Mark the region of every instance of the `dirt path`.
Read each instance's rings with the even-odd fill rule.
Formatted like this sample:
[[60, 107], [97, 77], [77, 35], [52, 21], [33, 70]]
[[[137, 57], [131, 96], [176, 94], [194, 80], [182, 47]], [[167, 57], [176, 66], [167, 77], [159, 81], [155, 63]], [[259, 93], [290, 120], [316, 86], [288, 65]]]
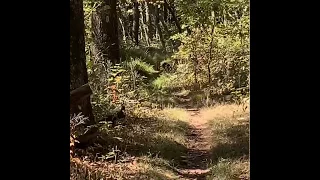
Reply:
[[210, 147], [211, 133], [206, 120], [203, 119], [199, 110], [197, 109], [186, 109], [190, 116], [190, 124], [191, 128], [189, 129], [189, 133], [187, 134], [188, 142], [188, 151], [187, 155], [184, 159], [185, 165], [179, 170], [181, 179], [191, 180], [189, 179], [196, 180], [205, 180], [206, 176], [210, 171], [207, 166], [209, 162], [210, 156]]

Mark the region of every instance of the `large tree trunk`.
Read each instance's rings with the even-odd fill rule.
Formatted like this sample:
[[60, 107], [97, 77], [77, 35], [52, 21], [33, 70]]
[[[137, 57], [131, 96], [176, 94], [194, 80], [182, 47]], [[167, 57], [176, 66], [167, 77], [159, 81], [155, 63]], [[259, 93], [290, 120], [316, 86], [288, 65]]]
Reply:
[[[70, 90], [73, 90], [83, 85], [88, 83], [88, 77], [86, 65], [85, 45], [84, 32], [84, 23], [83, 0], [70, 0]], [[80, 101], [77, 107], [70, 107], [70, 114], [77, 114], [81, 112], [83, 113], [83, 115], [89, 118], [87, 125], [91, 125], [95, 122], [90, 101], [90, 97], [87, 97]]]
[[169, 5], [167, 0], [164, 0], [164, 3], [165, 5], [168, 9], [171, 14], [172, 18], [175, 23], [179, 33], [183, 32], [182, 31], [181, 26], [179, 20], [178, 20], [175, 12], [173, 8]]
[[134, 0], [133, 4], [134, 6], [134, 11], [133, 15], [134, 19], [133, 24], [133, 30], [135, 43], [138, 47], [139, 41], [139, 20], [140, 16], [139, 7], [139, 2], [138, 4], [137, 0]]
[[118, 21], [116, 7], [117, 0], [105, 0], [100, 2], [103, 3], [98, 7], [97, 7], [96, 11], [92, 13], [92, 27], [93, 31], [92, 33], [94, 44], [94, 51], [93, 53], [95, 57], [100, 57], [106, 63], [108, 59], [114, 64], [120, 63], [119, 43], [118, 32]]

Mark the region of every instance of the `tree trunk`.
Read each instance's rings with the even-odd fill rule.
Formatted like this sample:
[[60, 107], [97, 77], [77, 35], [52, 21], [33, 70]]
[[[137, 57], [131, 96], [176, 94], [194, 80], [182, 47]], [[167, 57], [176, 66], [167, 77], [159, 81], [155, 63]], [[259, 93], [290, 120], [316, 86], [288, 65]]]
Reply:
[[135, 45], [138, 46], [139, 42], [139, 20], [140, 16], [139, 7], [139, 2], [138, 4], [137, 0], [134, 0], [133, 4], [134, 6], [134, 11], [133, 18], [134, 16], [133, 27], [133, 31], [134, 35]]
[[120, 25], [121, 25], [122, 31], [122, 36], [123, 36], [122, 38], [124, 42], [125, 43], [126, 43], [128, 34], [127, 28], [128, 26], [126, 21], [123, 15], [122, 14], [120, 7], [118, 10], [119, 18], [118, 17], [119, 21]]
[[[143, 31], [144, 33], [143, 26], [143, 20], [141, 17], [139, 20], [140, 27], [139, 25], [140, 38], [139, 41], [143, 41]], [[140, 10], [139, 12], [141, 12]]]
[[[132, 29], [133, 25], [133, 13], [131, 12], [129, 13], [128, 14], [128, 32], [131, 39], [132, 41], [133, 37], [133, 27]], [[127, 13], [129, 10], [131, 10], [129, 11], [133, 10], [132, 4], [129, 4], [126, 8]]]
[[[84, 22], [83, 1], [81, 0], [70, 0], [70, 90], [73, 90], [82, 86], [83, 85], [88, 83], [88, 77], [86, 63], [85, 47], [84, 30]], [[83, 99], [79, 104], [79, 106], [70, 108], [70, 114], [77, 114], [81, 112], [85, 116], [89, 118], [87, 125], [91, 125], [95, 122], [90, 101], [90, 96]]]
[[153, 38], [155, 33], [155, 29], [152, 23], [152, 18], [151, 14], [154, 14], [154, 5], [148, 2], [150, 1], [146, 0], [145, 2], [146, 16], [146, 22], [148, 29], [148, 35], [150, 40], [152, 41]]
[[144, 16], [145, 12], [144, 14], [143, 10], [139, 11], [141, 12], [141, 17], [142, 17], [141, 19], [142, 27], [141, 27], [143, 30], [145, 37], [145, 41], [146, 39], [147, 46], [150, 46], [150, 41], [148, 33], [148, 27], [146, 23], [146, 16]]
[[196, 87], [198, 83], [197, 76], [197, 68], [198, 64], [196, 58], [192, 58], [192, 60], [194, 64], [194, 79], [195, 85]]
[[126, 29], [124, 24], [121, 19], [120, 17], [119, 20], [119, 24], [121, 25], [122, 33], [121, 34], [122, 36], [122, 40], [125, 44], [126, 42]]
[[211, 16], [213, 23], [213, 25], [211, 25], [211, 37], [210, 46], [209, 53], [209, 57], [207, 65], [208, 75], [208, 83], [211, 84], [211, 73], [210, 64], [212, 60], [212, 51], [213, 47], [214, 33], [215, 23], [216, 25], [215, 20], [215, 13], [216, 12], [212, 11], [212, 18]]
[[209, 51], [209, 57], [207, 65], [208, 75], [208, 84], [211, 84], [211, 73], [210, 64], [212, 60], [212, 55], [213, 43], [214, 35], [213, 37], [214, 31], [214, 25], [212, 25], [211, 34], [210, 48]]
[[[197, 54], [193, 54], [192, 57], [190, 54], [189, 57], [193, 63], [194, 67], [194, 88], [197, 89], [199, 88], [198, 77], [198, 61]], [[192, 48], [193, 53], [194, 52], [194, 48]]]
[[92, 33], [94, 44], [94, 50], [93, 54], [97, 57], [101, 57], [104, 62], [108, 62], [106, 61], [109, 60], [114, 64], [120, 63], [119, 42], [118, 35], [118, 21], [116, 7], [116, 0], [105, 0], [100, 2], [103, 3], [98, 7], [97, 7], [96, 11], [92, 13], [92, 27], [93, 31]]
[[165, 3], [163, 5], [163, 17], [165, 22], [168, 22], [168, 5], [169, 4]]
[[170, 36], [170, 33], [166, 24], [165, 21], [164, 15], [165, 13], [163, 10], [162, 13], [159, 13], [163, 15], [160, 16], [160, 21], [163, 28], [167, 35]]
[[159, 12], [159, 8], [157, 5], [155, 8], [155, 19], [156, 17], [155, 21], [156, 29], [157, 33], [159, 36], [163, 49], [167, 48], [165, 47], [165, 43], [162, 32], [161, 31], [160, 25], [159, 22], [160, 24]]
[[151, 20], [149, 9], [149, 5], [148, 0], [147, 0], [143, 3], [145, 3], [145, 15], [146, 19], [145, 24], [145, 30], [148, 36], [149, 41], [152, 37], [151, 38], [149, 30], [150, 28], [149, 29], [150, 23], [150, 18]]
[[174, 10], [173, 9], [168, 3], [167, 0], [164, 0], [164, 2], [166, 5], [168, 9], [171, 14], [173, 21], [174, 21], [179, 33], [183, 32], [182, 31], [181, 26], [179, 20], [178, 20]]

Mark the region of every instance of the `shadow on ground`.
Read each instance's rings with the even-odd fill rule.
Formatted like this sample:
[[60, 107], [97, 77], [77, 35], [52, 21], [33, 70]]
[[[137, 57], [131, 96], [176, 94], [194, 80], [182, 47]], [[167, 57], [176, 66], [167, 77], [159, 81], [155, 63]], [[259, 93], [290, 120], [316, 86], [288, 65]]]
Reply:
[[[95, 142], [95, 146], [91, 147], [85, 151], [87, 156], [91, 155], [92, 161], [97, 153], [98, 156], [104, 155], [112, 151], [116, 148], [118, 151], [118, 155], [121, 156], [124, 151], [127, 155], [136, 157], [143, 156], [159, 157], [169, 161], [178, 162], [181, 160], [181, 156], [185, 155], [187, 151], [187, 148], [184, 144], [184, 136], [188, 130], [189, 126], [186, 122], [177, 120], [167, 120], [160, 118], [131, 118], [126, 120], [123, 125], [113, 128], [101, 128], [100, 134]], [[77, 153], [82, 156], [81, 151]]]
[[249, 122], [241, 124], [232, 126], [220, 131], [218, 130], [213, 133], [217, 134], [222, 139], [223, 139], [224, 143], [220, 142], [214, 146], [211, 150], [212, 154], [212, 159], [213, 163], [217, 162], [220, 158], [227, 159], [237, 159], [241, 157], [244, 157], [249, 156]]

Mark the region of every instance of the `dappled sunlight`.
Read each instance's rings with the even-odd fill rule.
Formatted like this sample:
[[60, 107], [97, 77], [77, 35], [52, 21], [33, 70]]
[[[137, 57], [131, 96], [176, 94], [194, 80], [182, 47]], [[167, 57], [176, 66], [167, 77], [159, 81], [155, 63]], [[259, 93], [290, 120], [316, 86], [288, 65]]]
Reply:
[[[178, 159], [186, 152], [185, 141], [185, 133], [187, 132], [189, 125], [185, 121], [181, 121], [177, 119], [172, 120], [172, 119], [167, 118], [171, 116], [166, 116], [167, 113], [159, 112], [159, 116], [151, 113], [151, 117], [137, 118], [127, 119], [124, 125], [116, 128], [115, 129], [101, 128], [101, 132], [98, 139], [97, 139], [96, 143], [101, 145], [95, 147], [96, 149], [91, 153], [98, 152], [102, 153], [111, 151], [116, 145], [120, 155], [124, 152], [128, 153], [135, 156], [139, 156], [151, 153], [153, 156], [157, 155], [161, 157], [169, 160]], [[145, 114], [144, 114], [144, 116], [150, 116]]]
[[189, 114], [185, 111], [187, 110], [180, 108], [166, 108], [160, 111], [161, 115], [162, 114], [170, 120], [176, 120], [181, 121], [188, 122], [190, 117], [189, 118]]
[[202, 119], [212, 121], [216, 120], [220, 121], [221, 120], [234, 121], [232, 120], [237, 121], [237, 118], [246, 117], [246, 119], [249, 115], [249, 104], [243, 104], [239, 105], [235, 104], [226, 104], [222, 105], [217, 105], [213, 107], [203, 108], [200, 110], [202, 115]]
[[210, 151], [211, 151], [211, 173], [210, 178], [213, 179], [249, 179], [249, 108], [244, 110], [242, 105], [229, 104], [231, 105], [223, 105], [215, 107], [211, 109], [207, 108], [202, 110], [205, 118], [209, 120], [209, 125], [211, 129], [212, 137], [211, 143], [212, 143]]

